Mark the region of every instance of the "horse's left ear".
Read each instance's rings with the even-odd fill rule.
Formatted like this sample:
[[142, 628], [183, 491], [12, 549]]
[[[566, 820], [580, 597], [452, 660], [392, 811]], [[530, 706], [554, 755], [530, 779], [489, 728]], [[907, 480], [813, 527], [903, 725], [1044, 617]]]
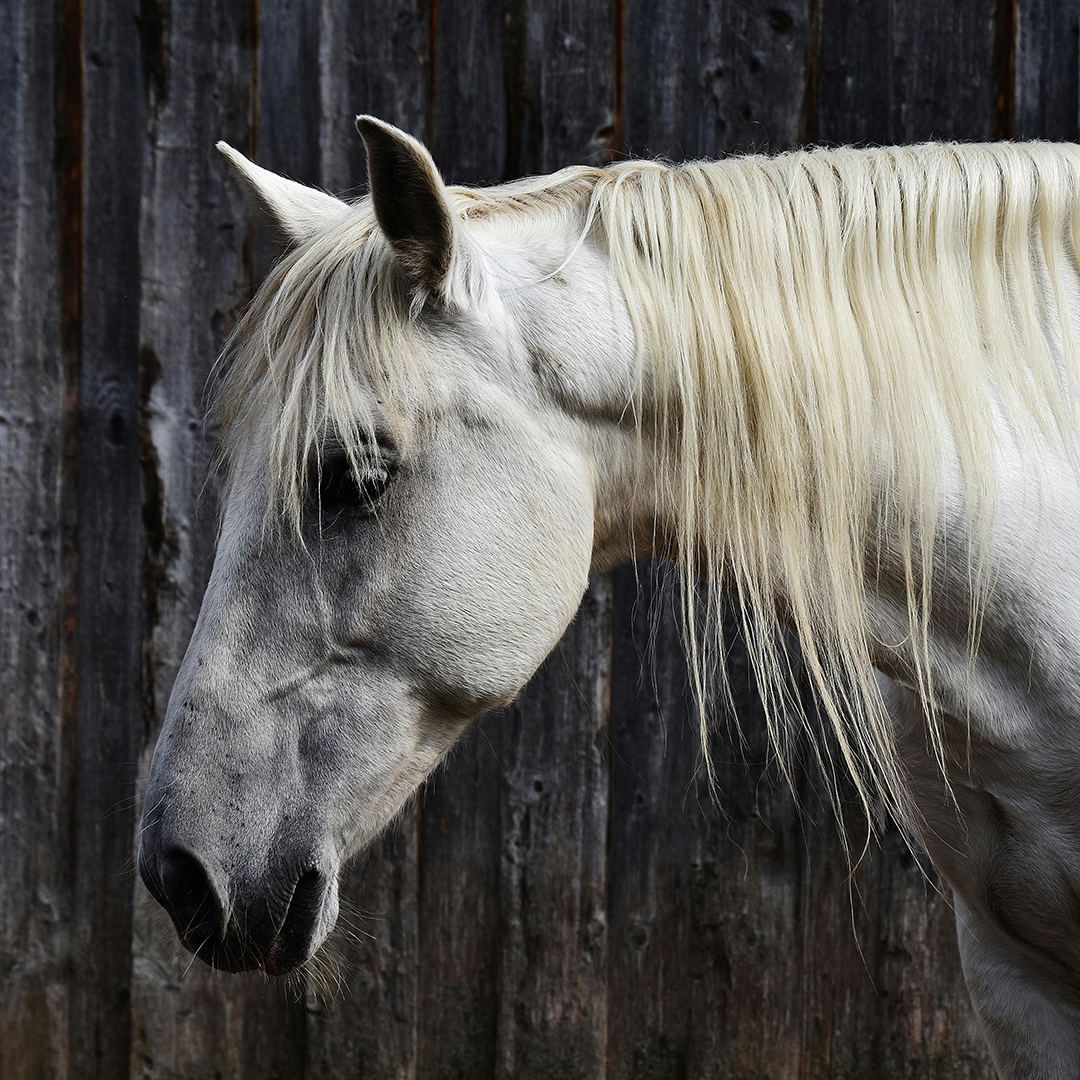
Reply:
[[396, 253], [428, 289], [437, 290], [444, 284], [450, 269], [453, 246], [453, 217], [442, 180], [431, 156], [422, 144], [401, 130], [372, 116], [360, 115], [355, 122], [366, 146], [370, 187], [377, 220]]
[[326, 193], [291, 180], [258, 166], [225, 142], [220, 140], [216, 145], [272, 219], [293, 243], [302, 243], [339, 223], [353, 211], [350, 205]]

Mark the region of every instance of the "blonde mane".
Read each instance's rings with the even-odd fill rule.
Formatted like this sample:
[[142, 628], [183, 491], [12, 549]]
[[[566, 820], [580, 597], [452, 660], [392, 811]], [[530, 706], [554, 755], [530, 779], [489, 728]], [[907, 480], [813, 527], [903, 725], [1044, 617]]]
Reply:
[[[716, 600], [724, 587], [736, 593], [773, 740], [780, 748], [802, 720], [780, 627], [793, 626], [826, 724], [867, 808], [876, 797], [904, 824], [915, 822], [871, 662], [874, 647], [867, 622], [868, 552], [883, 551], [901, 567], [910, 627], [905, 653], [921, 691], [936, 752], [945, 764], [930, 669], [934, 546], [943, 528], [943, 464], [955, 459], [962, 479], [963, 505], [946, 507], [950, 529], [960, 523], [970, 588], [968, 639], [973, 660], [992, 573], [986, 551], [994, 513], [998, 431], [1002, 419], [1025, 448], [1047, 440], [1076, 464], [1076, 362], [1068, 310], [1080, 247], [1080, 149], [1068, 145], [929, 145], [895, 149], [812, 151], [673, 166], [643, 161], [584, 168], [486, 190], [450, 189], [452, 205], [462, 220], [504, 214], [568, 213], [605, 247], [630, 309], [637, 345], [636, 416], [658, 447], [657, 499], [677, 521], [671, 553], [683, 576], [683, 618], [699, 699], [706, 701], [722, 658]], [[229, 449], [269, 413], [275, 419], [268, 437], [275, 505], [298, 523], [308, 460], [328, 430], [346, 433], [350, 454], [361, 454], [371, 392], [390, 402], [416, 402], [430, 376], [415, 299], [364, 202], [343, 225], [291, 254], [277, 267], [239, 325], [219, 401]], [[470, 289], [466, 248], [451, 278]], [[706, 611], [698, 610], [694, 582], [706, 583]]]

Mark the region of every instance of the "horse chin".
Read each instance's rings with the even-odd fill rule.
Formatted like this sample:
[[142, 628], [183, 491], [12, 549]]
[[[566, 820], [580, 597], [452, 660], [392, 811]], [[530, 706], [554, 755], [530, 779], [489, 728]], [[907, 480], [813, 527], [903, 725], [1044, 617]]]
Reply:
[[233, 941], [196, 942], [189, 940], [182, 941], [185, 948], [213, 969], [233, 973], [239, 973], [260, 969], [269, 976], [287, 977], [301, 970], [311, 959], [326, 940], [329, 930], [312, 938], [293, 937], [284, 932], [277, 934], [265, 950], [250, 948], [241, 948]]

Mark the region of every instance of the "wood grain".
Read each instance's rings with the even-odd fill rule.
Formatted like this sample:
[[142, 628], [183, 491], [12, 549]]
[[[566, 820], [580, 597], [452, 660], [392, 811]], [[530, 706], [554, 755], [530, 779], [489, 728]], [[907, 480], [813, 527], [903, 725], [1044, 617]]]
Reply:
[[508, 107], [506, 55], [505, 51], [506, 19], [501, 0], [440, 0], [431, 8], [436, 14], [432, 29], [435, 43], [429, 147], [447, 182], [473, 184], [493, 183], [505, 179], [507, 173]]
[[[143, 497], [142, 527], [146, 543], [143, 721], [140, 774], [145, 777], [174, 678], [196, 619], [212, 561], [218, 519], [213, 487], [206, 482], [216, 434], [206, 426], [206, 390], [209, 371], [250, 290], [251, 212], [246, 198], [213, 145], [220, 138], [247, 150], [253, 142], [254, 28], [248, 9], [218, 0], [170, 4], [150, 23], [144, 14], [142, 44], [151, 53], [140, 245], [142, 272], [140, 319], [140, 426]], [[164, 912], [139, 885], [136, 891], [131, 1075], [152, 1079], [194, 1076], [252, 1077], [300, 1075], [303, 1059], [303, 1011], [257, 976], [223, 980], [184, 953]]]
[[63, 518], [65, 428], [73, 402], [66, 400], [73, 353], [64, 347], [60, 296], [73, 283], [60, 262], [74, 253], [62, 243], [61, 196], [53, 159], [58, 136], [52, 89], [57, 80], [57, 64], [71, 63], [70, 53], [55, 55], [56, 12], [29, 0], [0, 8], [1, 66], [6, 76], [0, 81], [0, 346], [0, 658], [0, 996], [0, 1023], [9, 1035], [0, 1041], [0, 1075], [15, 1080], [63, 1077], [67, 1072], [68, 989], [66, 971], [70, 955], [71, 884], [70, 871], [71, 720], [62, 691], [66, 623]]
[[321, 162], [320, 184], [337, 195], [356, 196], [365, 188], [366, 168], [363, 145], [354, 125], [356, 114], [368, 113], [400, 127], [426, 142], [428, 138], [429, 103], [432, 75], [430, 0], [414, 0], [393, 4], [343, 4], [333, 0], [324, 0], [320, 34]]
[[522, 1076], [580, 1078], [601, 1076], [607, 1056], [607, 943], [608, 719], [610, 707], [612, 604], [610, 576], [593, 581], [573, 626], [508, 713], [502, 744], [502, 823], [500, 884], [502, 935], [498, 987], [499, 1008], [497, 1078]]
[[[435, 1080], [470, 1080], [494, 1075], [498, 1018], [497, 983], [501, 943], [500, 914], [500, 846], [502, 714], [493, 714], [479, 724], [420, 794], [418, 1076]], [[505, 23], [501, 4], [488, 0], [439, 0], [432, 32], [435, 42], [434, 99], [429, 131], [433, 155], [444, 176], [454, 182], [481, 183], [501, 180], [505, 176], [507, 143], [507, 99], [503, 68]]]
[[85, 216], [83, 256], [82, 338], [79, 398], [78, 579], [78, 706], [73, 843], [74, 868], [73, 965], [70, 1004], [70, 1076], [79, 1080], [116, 1077], [128, 1069], [131, 1037], [131, 999], [134, 796], [142, 726], [141, 680], [144, 608], [141, 450], [139, 432], [138, 298], [140, 291], [139, 219], [147, 96], [136, 2], [89, 0], [85, 6]]
[[[593, 580], [577, 617], [564, 638], [508, 712], [502, 736], [502, 822], [500, 884], [502, 935], [498, 987], [499, 1014], [496, 1077], [557, 1076], [573, 1080], [601, 1075], [606, 1057], [606, 952], [608, 788], [607, 756], [613, 612], [610, 574]], [[509, 166], [514, 176], [547, 172], [580, 162], [599, 162], [612, 150], [615, 126], [616, 9], [614, 3], [583, 5], [557, 0], [526, 0], [509, 8], [508, 64], [521, 80], [513, 88]]]
[[1074, 0], [1032, 0], [1016, 6], [1016, 36], [1015, 40], [1013, 129], [1009, 134], [1018, 139], [1035, 138], [1076, 141], [1080, 135], [1080, 5]]
[[818, 136], [824, 142], [889, 143], [917, 142], [929, 139], [985, 139], [991, 136], [994, 123], [995, 59], [1008, 58], [1009, 49], [995, 51], [995, 15], [998, 7], [993, 0], [946, 6], [923, 0], [892, 0], [885, 4], [851, 3], [846, 0], [821, 0], [821, 46]]
[[[313, 985], [308, 994], [308, 1039], [307, 1074], [310, 1078], [347, 1076], [361, 1080], [413, 1080], [418, 1074], [419, 942], [418, 900], [421, 815], [414, 804], [399, 822], [343, 875], [340, 885], [342, 923], [328, 947], [329, 978], [342, 980], [340, 992]], [[367, 175], [363, 144], [353, 122], [356, 114], [370, 112], [424, 138], [427, 126], [431, 36], [428, 4], [417, 2], [395, 6], [323, 5], [320, 43], [321, 143], [320, 184], [336, 193], [357, 194]]]

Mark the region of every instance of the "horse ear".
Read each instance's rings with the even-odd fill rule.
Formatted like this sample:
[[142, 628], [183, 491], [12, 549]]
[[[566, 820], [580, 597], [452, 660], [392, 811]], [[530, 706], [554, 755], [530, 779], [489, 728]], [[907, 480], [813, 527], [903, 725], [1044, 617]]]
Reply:
[[342, 221], [352, 210], [350, 205], [328, 194], [288, 179], [256, 165], [224, 141], [220, 141], [216, 145], [264, 209], [292, 242], [298, 244], [310, 239]]
[[442, 180], [431, 156], [423, 145], [405, 132], [372, 116], [360, 115], [355, 122], [366, 146], [370, 189], [377, 220], [399, 258], [412, 270], [426, 287], [435, 290], [444, 284], [449, 272], [453, 246], [453, 217]]

